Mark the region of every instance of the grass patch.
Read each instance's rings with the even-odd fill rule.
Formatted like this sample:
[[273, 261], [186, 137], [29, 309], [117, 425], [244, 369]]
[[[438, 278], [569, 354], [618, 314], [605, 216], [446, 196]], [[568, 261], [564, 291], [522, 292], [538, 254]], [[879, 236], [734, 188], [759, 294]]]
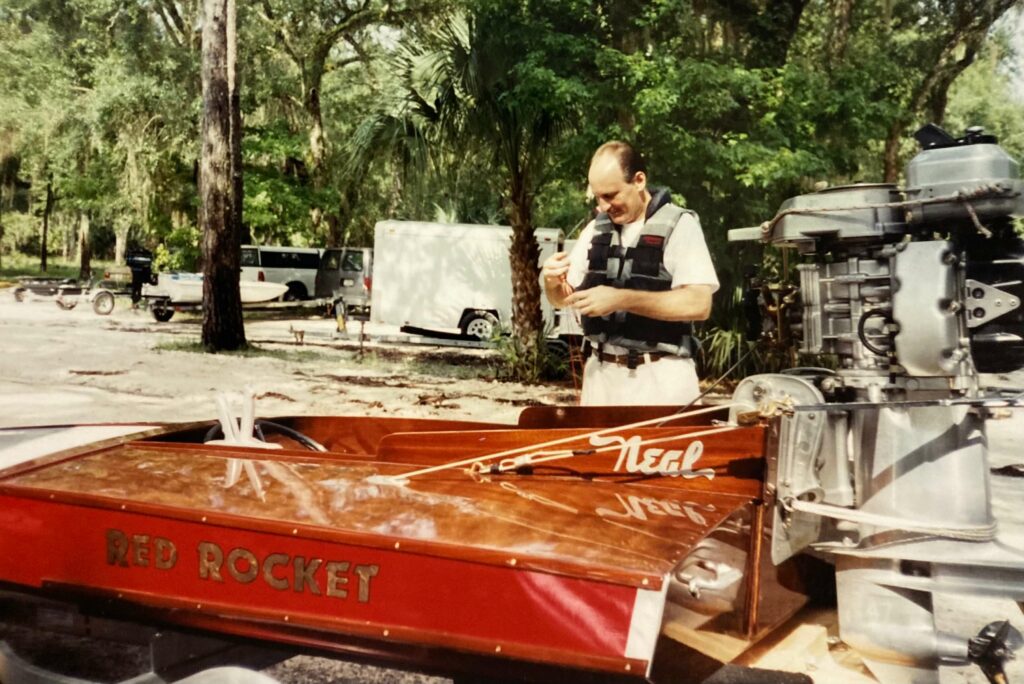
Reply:
[[[332, 355], [322, 352], [310, 350], [269, 349], [250, 344], [238, 350], [215, 352], [221, 355], [245, 358], [255, 358], [264, 357], [287, 361], [307, 362], [330, 361], [337, 360]], [[211, 353], [200, 341], [167, 341], [158, 343], [153, 349], [159, 352], [168, 351], [172, 352]]]
[[466, 362], [455, 364], [440, 361], [420, 360], [411, 360], [407, 365], [409, 371], [417, 374], [448, 378], [455, 380], [494, 380], [497, 374], [492, 361], [482, 360], [475, 362]]
[[[38, 256], [30, 256], [18, 253], [16, 254], [4, 255], [0, 272], [0, 280], [13, 280], [22, 276], [43, 277], [77, 278], [80, 267], [79, 262], [52, 257], [48, 259], [48, 267], [45, 272], [41, 271]], [[101, 273], [113, 263], [111, 261], [92, 260], [91, 265], [94, 273]]]

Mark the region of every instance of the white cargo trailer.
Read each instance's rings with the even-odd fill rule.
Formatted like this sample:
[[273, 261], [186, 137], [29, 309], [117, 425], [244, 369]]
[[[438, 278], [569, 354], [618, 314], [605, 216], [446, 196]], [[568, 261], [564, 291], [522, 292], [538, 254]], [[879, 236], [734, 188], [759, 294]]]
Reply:
[[[455, 224], [389, 220], [376, 223], [375, 230], [371, 321], [379, 323], [442, 332], [456, 332], [482, 339], [490, 338], [494, 326], [511, 326], [512, 281], [509, 257], [512, 229], [506, 226]], [[558, 249], [562, 234], [559, 229], [537, 228], [535, 233], [540, 249], [540, 263]], [[553, 311], [542, 294], [542, 314], [549, 329], [554, 327]]]

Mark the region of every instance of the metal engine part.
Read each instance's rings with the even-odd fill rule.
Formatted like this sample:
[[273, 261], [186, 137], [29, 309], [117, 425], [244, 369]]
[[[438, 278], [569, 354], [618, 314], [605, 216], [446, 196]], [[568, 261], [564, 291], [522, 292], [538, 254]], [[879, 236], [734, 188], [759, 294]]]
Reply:
[[[1024, 216], [1024, 188], [1017, 163], [978, 128], [957, 139], [930, 125], [916, 134], [925, 149], [907, 165], [907, 189], [878, 185], [838, 188], [786, 200], [775, 217], [759, 228], [730, 231], [730, 240], [755, 240], [800, 252], [798, 289], [782, 281], [765, 286], [790, 293], [791, 311], [775, 320], [791, 328], [776, 338], [797, 340], [801, 354], [834, 359], [834, 370], [815, 368], [801, 374], [753, 376], [742, 381], [734, 393], [733, 419], [756, 412], [770, 419], [767, 501], [774, 506], [771, 558], [777, 563], [808, 547], [836, 559], [840, 634], [884, 684], [939, 683], [942, 668], [974, 662], [987, 674], [1000, 670], [999, 659], [1011, 657], [1015, 641], [973, 629], [950, 630], [936, 617], [935, 602], [997, 596], [1019, 601], [1024, 597], [1024, 548], [1012, 548], [997, 540], [997, 522], [992, 512], [986, 422], [995, 407], [1024, 407], [1024, 401], [985, 394], [979, 373], [1024, 369], [1024, 244], [1013, 229], [1013, 216]], [[1008, 616], [991, 614], [986, 621], [998, 625]]]

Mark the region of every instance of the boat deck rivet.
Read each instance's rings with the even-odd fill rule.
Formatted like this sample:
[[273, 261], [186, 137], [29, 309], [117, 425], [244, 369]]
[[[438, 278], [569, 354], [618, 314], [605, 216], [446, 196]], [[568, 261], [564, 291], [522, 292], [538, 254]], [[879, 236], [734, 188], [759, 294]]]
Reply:
[[503, 648], [499, 645], [495, 647], [495, 651], [496, 653], [500, 653], [502, 649]]
[[625, 671], [631, 671], [631, 664], [627, 663], [625, 666]]
[[297, 528], [296, 528], [292, 530], [292, 534], [295, 535], [299, 534]]
[[202, 609], [202, 604], [196, 604], [196, 609], [198, 610]]
[[648, 578], [643, 578], [642, 581], [642, 585], [646, 586], [649, 585], [649, 581]]
[[49, 499], [53, 500], [55, 497], [55, 495], [54, 494], [50, 494], [49, 497]]
[[384, 637], [388, 637], [389, 635], [389, 631], [390, 630], [387, 629], [383, 630], [383, 635]]
[[202, 516], [201, 521], [202, 522], [204, 523], [207, 522], [207, 516]]
[[122, 504], [120, 507], [121, 510], [126, 510], [126, 508], [127, 508], [125, 504]]
[[288, 615], [285, 615], [283, 618], [284, 621], [287, 622], [291, 619], [290, 618]]
[[394, 547], [396, 550], [400, 548], [400, 542], [395, 542]]
[[517, 563], [517, 559], [513, 558], [511, 559], [510, 559], [509, 563], [511, 566], [515, 566]]

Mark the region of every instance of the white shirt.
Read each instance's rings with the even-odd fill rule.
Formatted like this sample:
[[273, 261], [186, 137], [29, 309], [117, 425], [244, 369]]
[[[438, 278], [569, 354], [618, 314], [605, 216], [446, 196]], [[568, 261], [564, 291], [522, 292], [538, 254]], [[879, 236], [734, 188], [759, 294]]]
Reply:
[[[672, 288], [693, 284], [709, 285], [713, 293], [719, 289], [719, 282], [703, 234], [698, 218], [693, 214], [687, 212], [682, 215], [665, 246], [664, 261], [666, 269], [673, 276]], [[570, 269], [567, 276], [567, 282], [575, 288], [581, 284], [588, 267], [587, 254], [595, 232], [595, 221], [591, 221], [583, 230], [570, 255]], [[620, 227], [620, 244], [627, 247], [635, 246], [645, 221], [641, 220]]]
[[[643, 364], [632, 370], [612, 363], [602, 363], [592, 356], [585, 365], [581, 404], [586, 405], [605, 405], [686, 404], [700, 393], [693, 359], [667, 358]], [[720, 286], [698, 219], [693, 213], [683, 213], [665, 246], [663, 258], [666, 270], [672, 275], [672, 288], [688, 285], [708, 285], [713, 294]], [[570, 254], [570, 267], [566, 281], [575, 289], [581, 285], [588, 267], [588, 252], [595, 233], [595, 222], [591, 221], [582, 231]], [[621, 227], [619, 244], [628, 247], [635, 246], [645, 221], [641, 220]], [[616, 345], [605, 344], [602, 351], [613, 354], [625, 354], [627, 350]], [[578, 312], [567, 310], [568, 315], [579, 316]]]

